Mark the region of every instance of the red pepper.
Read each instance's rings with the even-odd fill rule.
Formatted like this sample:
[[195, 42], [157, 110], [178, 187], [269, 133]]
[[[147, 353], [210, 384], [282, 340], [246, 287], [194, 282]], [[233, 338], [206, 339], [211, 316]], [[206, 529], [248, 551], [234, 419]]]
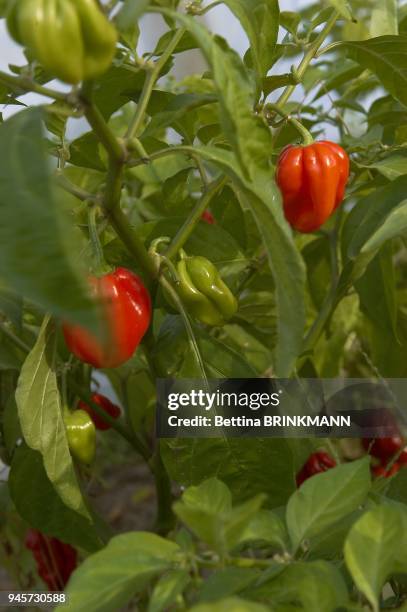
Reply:
[[296, 478], [297, 487], [300, 487], [304, 481], [311, 477], [315, 475], [326, 471], [336, 466], [335, 460], [330, 457], [327, 453], [322, 451], [318, 451], [310, 455], [310, 456], [297, 475]]
[[320, 228], [334, 212], [343, 199], [346, 185], [349, 175], [349, 159], [345, 151], [337, 144], [327, 141], [319, 141], [307, 146], [288, 146], [282, 152], [278, 160], [276, 177], [277, 183], [282, 193], [285, 217], [292, 227], [301, 232], [311, 232]]
[[372, 472], [375, 478], [384, 477], [382, 478], [387, 478], [391, 477], [398, 472], [401, 466], [396, 462], [389, 468], [384, 467], [386, 466], [380, 465], [379, 465], [372, 467]]
[[[91, 397], [92, 401], [99, 405], [105, 412], [113, 418], [116, 419], [120, 416], [121, 412], [120, 407], [113, 403], [106, 397], [98, 393], [94, 393]], [[88, 405], [84, 401], [79, 401], [78, 408], [83, 410], [87, 412], [93, 420], [95, 427], [99, 430], [105, 431], [111, 428], [111, 425], [105, 421]]]
[[39, 531], [34, 529], [29, 529], [26, 535], [25, 544], [28, 549], [32, 550], [37, 566], [38, 575], [42, 578], [47, 585], [50, 591], [62, 591], [69, 580], [70, 576], [77, 566], [77, 551], [71, 546], [62, 542], [56, 538], [47, 537]]
[[71, 352], [84, 362], [92, 365], [97, 368], [111, 368], [119, 366], [128, 360], [133, 354], [149, 326], [151, 318], [151, 300], [147, 290], [138, 276], [125, 268], [118, 268], [113, 272], [100, 277], [90, 276], [89, 281], [93, 296], [101, 302], [103, 310], [104, 338], [101, 340], [80, 326], [66, 323], [62, 326], [66, 343]]
[[395, 435], [391, 437], [371, 439], [372, 438], [366, 438], [361, 441], [365, 449], [373, 456], [379, 459], [382, 463], [386, 463], [396, 455], [403, 447], [403, 449], [397, 461], [402, 464], [407, 464], [407, 448], [405, 445], [405, 440], [399, 435]]
[[215, 224], [215, 219], [211, 212], [207, 210], [206, 210], [202, 213], [201, 218], [202, 220], [209, 224]]

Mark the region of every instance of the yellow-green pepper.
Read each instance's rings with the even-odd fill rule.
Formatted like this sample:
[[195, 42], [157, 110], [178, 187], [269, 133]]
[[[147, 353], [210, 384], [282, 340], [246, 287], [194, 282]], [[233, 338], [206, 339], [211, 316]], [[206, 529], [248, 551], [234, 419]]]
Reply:
[[181, 258], [177, 265], [178, 279], [177, 292], [191, 316], [203, 323], [212, 326], [222, 326], [237, 312], [237, 300], [222, 279], [216, 267], [206, 258], [199, 256], [187, 256], [181, 251]]
[[70, 451], [73, 457], [83, 464], [90, 464], [94, 457], [96, 449], [96, 431], [94, 423], [89, 414], [83, 410], [79, 409], [72, 412], [67, 412], [64, 417], [67, 438]]
[[7, 25], [10, 35], [20, 44], [26, 47], [32, 56], [53, 76], [68, 83], [75, 84], [83, 80], [100, 76], [111, 64], [116, 49], [117, 35], [114, 27], [103, 13], [95, 0], [10, 0], [7, 16]]

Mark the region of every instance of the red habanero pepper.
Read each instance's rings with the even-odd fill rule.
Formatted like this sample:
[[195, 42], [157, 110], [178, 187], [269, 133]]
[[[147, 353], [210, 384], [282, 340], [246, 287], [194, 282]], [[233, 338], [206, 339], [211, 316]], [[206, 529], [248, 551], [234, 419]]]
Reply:
[[211, 212], [208, 210], [206, 210], [202, 213], [201, 218], [202, 220], [209, 224], [216, 224], [215, 219]]
[[151, 320], [151, 300], [147, 290], [138, 276], [125, 268], [118, 268], [114, 271], [101, 277], [90, 276], [89, 281], [93, 297], [101, 303], [102, 308], [104, 329], [104, 338], [101, 340], [82, 327], [74, 324], [64, 323], [63, 330], [66, 344], [71, 352], [82, 361], [90, 364], [97, 368], [111, 368], [119, 366], [130, 359], [148, 328]]
[[403, 449], [397, 460], [401, 464], [403, 465], [407, 463], [407, 447], [404, 439], [399, 435], [397, 434], [391, 437], [381, 438], [364, 438], [362, 441], [363, 446], [370, 454], [378, 459], [383, 463], [387, 463], [392, 458]]
[[310, 455], [310, 456], [297, 475], [296, 478], [297, 487], [299, 487], [309, 478], [315, 475], [326, 471], [336, 466], [335, 460], [330, 457], [327, 453], [322, 451], [318, 451]]
[[396, 474], [399, 470], [401, 466], [397, 462], [392, 465], [392, 466], [388, 468], [382, 465], [377, 465], [373, 467], [372, 468], [372, 473], [375, 478], [383, 477], [384, 478], [389, 478]]
[[306, 146], [289, 146], [284, 149], [278, 158], [276, 177], [277, 183], [282, 193], [285, 217], [292, 227], [301, 232], [307, 233], [319, 229], [328, 219], [343, 200], [346, 185], [349, 175], [349, 159], [347, 154], [338, 144], [327, 141], [319, 141]]
[[26, 535], [25, 542], [25, 547], [32, 551], [37, 567], [38, 574], [47, 585], [50, 591], [62, 591], [67, 583], [72, 573], [77, 568], [77, 551], [71, 546], [62, 542], [56, 538], [46, 536], [39, 531], [34, 529], [29, 529]]
[[[97, 404], [109, 415], [116, 420], [120, 416], [121, 412], [120, 407], [113, 403], [105, 396], [97, 393], [93, 393], [91, 397], [92, 401]], [[91, 406], [87, 405], [84, 401], [79, 401], [78, 408], [87, 412], [92, 419], [96, 428], [101, 431], [105, 431], [111, 428], [111, 425], [102, 419], [102, 417], [93, 410]]]

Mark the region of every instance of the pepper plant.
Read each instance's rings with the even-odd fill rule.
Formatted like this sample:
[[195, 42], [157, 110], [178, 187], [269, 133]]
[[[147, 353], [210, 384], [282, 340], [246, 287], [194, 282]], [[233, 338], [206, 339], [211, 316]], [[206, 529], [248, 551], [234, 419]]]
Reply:
[[[407, 319], [407, 7], [396, 0], [329, 0], [311, 3], [301, 12], [288, 12], [275, 0], [227, 0], [178, 2], [174, 0], [2, 0], [3, 37], [10, 36], [24, 49], [26, 62], [0, 73], [0, 94], [3, 112], [0, 128], [0, 444], [2, 461], [0, 546], [2, 562], [20, 589], [65, 589], [70, 599], [61, 609], [83, 611], [149, 610], [320, 612], [407, 609], [407, 478], [403, 432], [383, 445], [372, 440], [216, 438], [157, 440], [154, 434], [155, 385], [158, 378], [362, 377], [407, 377]], [[155, 513], [141, 530], [116, 531], [89, 491], [112, 466], [117, 476], [127, 464], [145, 464], [154, 487]], [[243, 57], [206, 27], [205, 14], [227, 10], [238, 20], [249, 45]], [[140, 55], [139, 36], [148, 13], [166, 30], [149, 51]], [[203, 73], [176, 78], [179, 57], [197, 49], [207, 65]], [[97, 385], [111, 383], [117, 399], [112, 404]], [[37, 103], [27, 105], [27, 93], [37, 94]]]

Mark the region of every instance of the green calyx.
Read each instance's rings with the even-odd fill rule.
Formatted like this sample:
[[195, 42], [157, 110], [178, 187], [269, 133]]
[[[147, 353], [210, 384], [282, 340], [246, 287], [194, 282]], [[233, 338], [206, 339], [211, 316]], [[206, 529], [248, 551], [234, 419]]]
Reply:
[[65, 82], [75, 84], [83, 80], [99, 77], [110, 66], [115, 52], [117, 37], [117, 33], [114, 27], [104, 14], [95, 0], [10, 0], [7, 15], [7, 25], [10, 35], [20, 44], [26, 47], [32, 57], [38, 61], [47, 72]]
[[188, 257], [182, 251], [181, 258], [177, 265], [178, 280], [177, 291], [188, 312], [196, 319], [205, 324], [212, 326], [222, 326], [236, 313], [238, 305], [236, 299], [228, 287], [221, 278], [217, 268], [206, 258], [199, 256]]
[[83, 410], [74, 410], [76, 411], [66, 413], [64, 417], [65, 424], [68, 443], [72, 456], [80, 462], [86, 464], [90, 464], [94, 458], [96, 449], [96, 431], [94, 423], [88, 413]]

